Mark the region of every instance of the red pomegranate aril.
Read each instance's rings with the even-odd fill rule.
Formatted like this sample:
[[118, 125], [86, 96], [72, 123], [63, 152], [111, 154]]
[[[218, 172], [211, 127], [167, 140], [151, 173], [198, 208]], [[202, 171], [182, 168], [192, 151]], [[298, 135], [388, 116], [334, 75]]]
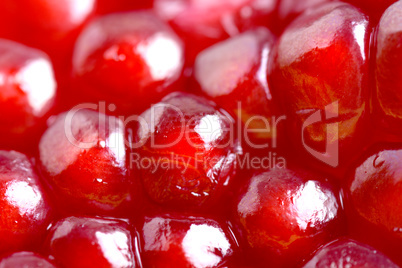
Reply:
[[[78, 39], [73, 56], [73, 67], [74, 85], [82, 101], [104, 101], [115, 105], [117, 114], [124, 114], [141, 113], [168, 93], [173, 91], [180, 90], [180, 82], [184, 61], [183, 48], [182, 43], [170, 27], [160, 20], [152, 13], [148, 11], [135, 11], [131, 12], [110, 14], [100, 17], [87, 26]], [[78, 102], [75, 94], [71, 102]]]
[[359, 135], [364, 129], [364, 117], [368, 103], [368, 50], [370, 30], [367, 17], [356, 8], [348, 4], [337, 2], [321, 5], [308, 11], [297, 18], [285, 31], [278, 41], [270, 68], [270, 78], [272, 94], [282, 101], [281, 104], [285, 107], [290, 138], [301, 151], [308, 152], [329, 166], [334, 167], [340, 166], [339, 160], [346, 164], [357, 150], [352, 150], [359, 146]]
[[17, 267], [30, 268], [55, 268], [57, 267], [48, 260], [48, 259], [36, 253], [32, 252], [18, 252], [11, 254], [4, 257], [0, 259], [0, 268], [13, 268]]
[[247, 144], [253, 147], [266, 148], [271, 145], [271, 141], [276, 139], [276, 134], [275, 117], [278, 113], [268, 85], [266, 73], [267, 71], [267, 64], [274, 38], [270, 32], [263, 28], [258, 28], [244, 33], [226, 40], [210, 47], [199, 54], [196, 60], [194, 70], [194, 75], [203, 93], [227, 111], [244, 125], [244, 137]]
[[30, 142], [34, 143], [39, 138], [40, 132], [45, 126], [46, 116], [51, 109], [54, 101], [56, 90], [56, 84], [52, 66], [50, 61], [46, 54], [36, 49], [30, 48], [18, 43], [0, 38], [0, 143], [3, 148], [14, 148], [35, 147]]
[[177, 0], [173, 1], [167, 0], [154, 0], [154, 9], [158, 15], [168, 21], [186, 43], [186, 61], [191, 65], [199, 52], [213, 44], [244, 31], [259, 25], [268, 25], [275, 9], [277, 0], [268, 0], [264, 1], [256, 0], [226, 0], [216, 1], [194, 0]]
[[0, 206], [2, 210], [0, 217], [0, 252], [9, 252], [15, 250], [26, 250], [40, 245], [42, 237], [51, 219], [51, 205], [48, 201], [32, 164], [25, 155], [14, 151], [0, 151]]
[[354, 240], [346, 238], [342, 238], [337, 240], [333, 241], [319, 249], [308, 263], [303, 266], [303, 268], [315, 268], [338, 267], [343, 267], [356, 268], [361, 267], [394, 268], [400, 267], [395, 264], [386, 256], [377, 250], [369, 246]]
[[68, 211], [76, 213], [105, 214], [128, 213], [126, 206], [131, 203], [131, 181], [128, 177], [128, 172], [126, 161], [124, 130], [123, 124], [119, 119], [91, 110], [82, 109], [80, 110], [73, 110], [57, 116], [42, 137], [39, 146], [39, 156], [40, 166], [46, 182], [50, 187], [52, 194], [62, 208]]
[[168, 268], [195, 267], [231, 267], [226, 265], [238, 250], [238, 246], [228, 226], [212, 219], [201, 217], [161, 215], [156, 217], [146, 217], [141, 232], [143, 244], [141, 257], [142, 256], [144, 267], [155, 268], [163, 267]]
[[[82, 27], [94, 13], [94, 9], [96, 4], [96, 0], [26, 0], [22, 2], [10, 0], [2, 0], [0, 3], [0, 19], [3, 23], [0, 32], [0, 36], [12, 39], [43, 50], [49, 54], [55, 62], [57, 66], [69, 65], [73, 44], [78, 34]], [[4, 34], [3, 28], [6, 32]]]
[[119, 268], [138, 267], [138, 261], [135, 252], [137, 252], [137, 238], [131, 233], [128, 225], [124, 221], [110, 219], [79, 217], [68, 217], [57, 222], [50, 228], [47, 240], [45, 245], [49, 254], [61, 267], [68, 268], [88, 268], [92, 267], [96, 268], [111, 267]]
[[402, 245], [402, 198], [401, 194], [402, 188], [402, 149], [394, 148], [396, 149], [384, 149], [377, 152], [372, 155], [354, 169], [345, 191], [346, 193], [346, 206], [351, 234], [363, 241], [381, 250], [390, 256], [401, 265], [402, 261], [400, 253], [400, 249]]
[[341, 205], [338, 195], [333, 186], [319, 175], [294, 169], [277, 168], [253, 176], [238, 197], [234, 214], [234, 220], [238, 227], [238, 231], [249, 246], [249, 255], [257, 267], [294, 267], [321, 245], [341, 235], [344, 231], [343, 214]]
[[236, 157], [239, 150], [237, 141], [233, 135], [233, 120], [224, 110], [218, 110], [215, 104], [203, 98], [184, 93], [172, 93], [141, 115], [143, 121], [137, 133], [135, 153], [130, 157], [131, 163], [141, 177], [145, 191], [153, 201], [175, 208], [186, 207], [202, 207], [213, 204], [224, 192], [234, 175]]
[[402, 129], [400, 125], [402, 121], [402, 107], [401, 109], [402, 95], [401, 91], [402, 85], [402, 80], [400, 77], [402, 74], [402, 67], [400, 63], [402, 59], [402, 49], [401, 45], [402, 39], [402, 3], [400, 0], [388, 8], [381, 18], [377, 29], [376, 38], [376, 65], [375, 69], [376, 79], [376, 97], [373, 102], [377, 104], [375, 112], [378, 114], [387, 132], [400, 134]]

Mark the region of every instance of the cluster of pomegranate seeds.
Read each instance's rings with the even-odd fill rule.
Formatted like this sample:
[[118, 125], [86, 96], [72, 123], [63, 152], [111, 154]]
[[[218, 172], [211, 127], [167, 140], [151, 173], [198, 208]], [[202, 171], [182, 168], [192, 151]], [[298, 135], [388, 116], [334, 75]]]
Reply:
[[154, 0], [29, 0], [23, 1], [1, 0], [0, 5], [0, 209], [0, 267], [57, 268], [95, 267], [170, 268], [281, 268], [402, 267], [402, 96], [402, 0], [365, 1], [361, 0]]
[[71, 53], [75, 40], [84, 24], [95, 14], [96, 0], [25, 0], [23, 4], [12, 0], [5, 0], [0, 2], [0, 33], [2, 38], [11, 39], [42, 50], [49, 54], [55, 62], [61, 65], [68, 62], [66, 57], [71, 57]]
[[199, 52], [212, 45], [229, 37], [234, 36], [241, 32], [259, 25], [268, 25], [272, 19], [275, 9], [277, 0], [222, 0], [218, 1], [208, 0], [154, 0], [154, 9], [157, 14], [171, 25], [179, 34], [183, 39], [186, 44], [186, 61], [191, 65]]

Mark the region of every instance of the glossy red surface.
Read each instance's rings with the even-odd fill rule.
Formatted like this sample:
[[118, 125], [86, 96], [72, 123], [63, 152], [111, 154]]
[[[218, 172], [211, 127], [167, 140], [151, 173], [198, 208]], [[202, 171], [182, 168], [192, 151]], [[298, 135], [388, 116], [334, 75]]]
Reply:
[[272, 94], [278, 97], [282, 106], [286, 109], [288, 132], [291, 140], [303, 151], [313, 151], [331, 166], [336, 167], [339, 159], [347, 164], [354, 151], [353, 148], [363, 139], [358, 138], [360, 132], [364, 131], [363, 120], [368, 104], [368, 50], [370, 30], [367, 17], [353, 6], [343, 3], [329, 3], [306, 12], [292, 22], [279, 39], [274, 54], [270, 68], [270, 78]]
[[315, 268], [338, 267], [351, 267], [349, 268], [358, 267], [397, 268], [399, 267], [388, 258], [380, 252], [369, 246], [351, 239], [344, 238], [342, 239], [336, 240], [326, 245], [316, 252], [314, 256], [303, 268]]
[[402, 109], [400, 103], [402, 100], [402, 94], [400, 90], [402, 87], [402, 82], [400, 78], [402, 74], [402, 67], [400, 63], [402, 59], [402, 50], [401, 46], [402, 38], [402, 2], [399, 1], [388, 8], [382, 17], [379, 23], [376, 34], [376, 66], [375, 70], [376, 78], [376, 100], [378, 100], [376, 110], [388, 132], [401, 133], [400, 123], [402, 119]]
[[373, 22], [377, 23], [381, 16], [387, 7], [388, 8], [392, 3], [399, 1], [397, 0], [349, 0], [345, 1], [348, 2], [352, 4], [361, 9], [370, 16], [370, 18]]
[[57, 222], [50, 228], [46, 244], [48, 252], [56, 261], [61, 267], [70, 268], [88, 268], [92, 267], [96, 268], [111, 267], [119, 268], [128, 267], [139, 267], [135, 256], [136, 248], [136, 239], [131, 233], [127, 224], [121, 221], [97, 218], [77, 217], [68, 217]]
[[352, 175], [346, 188], [348, 213], [351, 231], [351, 233], [360, 239], [378, 248], [391, 256], [401, 265], [402, 261], [399, 248], [402, 244], [402, 234], [401, 230], [402, 222], [402, 213], [400, 213], [402, 205], [402, 197], [400, 193], [402, 189], [402, 150], [397, 149], [384, 149], [372, 155], [354, 169]]
[[228, 267], [225, 265], [238, 250], [238, 246], [235, 241], [229, 228], [223, 224], [211, 219], [201, 217], [181, 216], [177, 217], [173, 216], [160, 216], [156, 217], [147, 217], [141, 229], [143, 245], [142, 259], [145, 267], [154, 268], [164, 267], [169, 268], [194, 267]]
[[68, 63], [71, 56], [71, 50], [76, 37], [84, 24], [92, 16], [96, 4], [96, 0], [26, 0], [22, 2], [10, 0], [2, 0], [0, 3], [0, 36], [18, 41], [45, 51], [50, 54], [57, 63], [64, 64]]
[[53, 68], [49, 59], [44, 53], [40, 51], [9, 40], [0, 39], [0, 143], [3, 148], [25, 148], [30, 142], [34, 142], [41, 133], [37, 133], [45, 126], [45, 117], [52, 107], [56, 92], [56, 84], [53, 71]]
[[276, 129], [274, 116], [278, 115], [277, 108], [267, 81], [267, 65], [274, 39], [271, 33], [266, 28], [258, 28], [258, 29], [246, 32], [212, 46], [200, 53], [196, 59], [194, 70], [194, 75], [203, 93], [227, 111], [236, 119], [242, 123], [244, 127], [245, 142], [252, 147], [257, 148], [257, 147], [266, 148], [270, 146], [272, 141], [276, 139]]
[[0, 268], [14, 268], [18, 267], [29, 268], [56, 268], [56, 266], [52, 264], [49, 260], [36, 253], [32, 252], [17, 252], [12, 254], [11, 254], [0, 259]]
[[52, 123], [42, 137], [39, 146], [39, 155], [40, 167], [46, 181], [52, 190], [52, 194], [61, 206], [71, 212], [78, 213], [83, 211], [87, 213], [101, 213], [112, 214], [122, 210], [131, 200], [130, 190], [131, 182], [128, 176], [128, 169], [126, 165], [126, 159], [124, 131], [123, 123], [119, 119], [90, 110], [82, 109], [64, 113], [54, 118]]
[[224, 192], [234, 175], [236, 156], [240, 149], [237, 145], [237, 141], [230, 130], [233, 126], [233, 119], [225, 112], [216, 108], [215, 104], [203, 98], [184, 93], [172, 93], [166, 97], [152, 108], [141, 115], [144, 120], [137, 133], [135, 154], [131, 156], [131, 162], [138, 171], [141, 177], [146, 192], [155, 202], [173, 207], [181, 207], [202, 206], [215, 200]]
[[204, 0], [154, 0], [154, 9], [159, 16], [169, 22], [172, 26], [179, 34], [186, 44], [186, 59], [189, 64], [192, 64], [197, 54], [204, 49], [213, 44], [243, 31], [259, 25], [269, 25], [271, 17], [275, 10], [277, 0], [268, 0], [264, 1], [258, 0], [222, 0], [218, 1]]
[[344, 232], [343, 227], [343, 212], [336, 190], [320, 176], [312, 173], [288, 169], [273, 169], [253, 176], [238, 197], [234, 214], [234, 219], [238, 226], [239, 232], [249, 247], [249, 259], [254, 261], [257, 267], [296, 267], [316, 249], [321, 245], [340, 235]]
[[172, 30], [152, 13], [147, 11], [134, 11], [132, 12], [111, 14], [100, 17], [87, 26], [78, 39], [73, 56], [73, 73], [77, 95], [72, 96], [72, 102], [83, 100], [95, 102], [104, 101], [115, 105], [117, 114], [128, 113], [140, 113], [149, 108], [151, 104], [158, 102], [165, 95], [174, 90], [181, 90], [178, 81], [181, 76], [184, 62], [183, 47], [181, 42]]
[[103, 14], [116, 12], [133, 10], [137, 9], [141, 9], [152, 8], [153, 4], [153, 0], [135, 0], [137, 1], [129, 0], [112, 0], [114, 1], [106, 0], [97, 0], [97, 13]]
[[51, 219], [50, 211], [51, 205], [45, 195], [33, 166], [25, 155], [14, 151], [0, 151], [0, 205], [2, 212], [0, 215], [0, 252], [29, 249], [38, 245], [39, 241]]
[[317, 6], [322, 4], [332, 2], [337, 0], [306, 0], [302, 1], [296, 0], [281, 0], [278, 4], [277, 10], [277, 14], [279, 21], [275, 25], [275, 32], [281, 33], [282, 30], [287, 26], [298, 16], [302, 13], [309, 9], [313, 9]]

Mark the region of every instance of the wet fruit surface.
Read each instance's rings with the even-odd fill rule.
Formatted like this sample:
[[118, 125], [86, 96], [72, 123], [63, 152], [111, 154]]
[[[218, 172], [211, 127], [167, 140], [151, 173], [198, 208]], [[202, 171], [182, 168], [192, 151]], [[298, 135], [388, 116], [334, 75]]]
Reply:
[[277, 15], [279, 20], [275, 28], [279, 28], [276, 32], [280, 32], [299, 15], [307, 10], [312, 9], [319, 5], [326, 3], [332, 2], [335, 0], [307, 0], [303, 1], [291, 0], [281, 0], [278, 4], [277, 11]]
[[[87, 26], [79, 38], [76, 45], [73, 58], [73, 74], [77, 91], [84, 100], [93, 101], [106, 101], [114, 105], [117, 113], [139, 113], [148, 108], [169, 92], [180, 89], [176, 83], [181, 76], [184, 62], [183, 47], [182, 43], [171, 29], [152, 13], [147, 11], [138, 11], [106, 15], [97, 19]], [[77, 102], [76, 96], [74, 96], [73, 102]]]
[[11, 39], [42, 50], [51, 55], [53, 60], [59, 64], [68, 64], [71, 56], [71, 48], [77, 36], [83, 25], [93, 15], [96, 2], [96, 0], [25, 0], [23, 5], [11, 0], [5, 0], [0, 2], [0, 14], [2, 25], [0, 28], [0, 36]]
[[[351, 228], [351, 232], [359, 237], [365, 237], [363, 240], [384, 251], [384, 252], [401, 261], [398, 252], [399, 250], [394, 246], [397, 244], [402, 244], [402, 238], [400, 230], [402, 223], [402, 219], [399, 212], [402, 200], [400, 194], [400, 188], [402, 184], [400, 159], [402, 158], [402, 151], [397, 149], [382, 150], [370, 156], [354, 170], [346, 192], [348, 196], [349, 208], [349, 216], [352, 220]], [[369, 236], [364, 235], [369, 232], [377, 232], [375, 235]]]
[[118, 211], [120, 207], [131, 201], [130, 190], [131, 183], [128, 177], [128, 169], [126, 165], [126, 160], [124, 131], [122, 122], [117, 118], [89, 110], [74, 110], [57, 116], [54, 121], [44, 134], [39, 144], [39, 154], [40, 166], [46, 181], [52, 190], [52, 194], [59, 203], [68, 210], [76, 211], [84, 211], [91, 213], [113, 213]]
[[402, 267], [402, 151], [401, 147], [402, 89], [402, 0], [345, 0], [161, 0], [2, 0], [0, 7], [0, 267], [21, 267], [234, 268], [319, 268]]
[[[365, 114], [368, 98], [368, 49], [370, 29], [368, 25], [368, 18], [353, 6], [343, 3], [329, 3], [315, 8], [303, 14], [292, 22], [279, 39], [272, 60], [270, 73], [273, 95], [277, 94], [286, 110], [288, 131], [296, 145], [307, 147], [309, 151], [317, 156], [322, 152], [323, 158], [327, 158], [327, 164], [337, 167], [337, 150], [348, 148], [354, 142], [362, 122], [362, 118]], [[343, 154], [343, 161], [348, 157]]]
[[41, 51], [4, 39], [0, 39], [0, 75], [1, 79], [0, 88], [0, 143], [5, 147], [24, 147], [23, 143], [27, 140], [35, 141], [39, 135], [38, 131], [44, 127], [45, 117], [52, 107], [56, 92], [56, 84], [52, 65], [47, 55]]
[[255, 175], [250, 180], [245, 191], [239, 195], [234, 217], [240, 228], [239, 232], [243, 235], [250, 248], [250, 252], [259, 263], [269, 263], [274, 266], [287, 267], [295, 266], [317, 247], [342, 233], [342, 217], [341, 206], [336, 192], [331, 185], [323, 181], [318, 175], [287, 169], [272, 169], [272, 170]]
[[204, 218], [187, 216], [185, 217], [159, 216], [157, 217], [147, 217], [142, 227], [143, 252], [144, 265], [147, 267], [164, 267], [168, 268], [172, 267], [218, 267], [226, 263], [237, 249], [236, 245], [227, 226], [223, 226], [215, 220]]
[[217, 44], [205, 50], [198, 55], [195, 63], [194, 76], [204, 94], [208, 96], [227, 111], [235, 118], [244, 124], [244, 128], [249, 132], [246, 137], [246, 141], [253, 141], [256, 147], [260, 146], [266, 148], [266, 144], [276, 137], [275, 117], [277, 114], [277, 109], [270, 90], [266, 76], [268, 58], [270, 54], [274, 38], [270, 32], [263, 28], [259, 28], [256, 30], [246, 32], [228, 40]]
[[55, 268], [57, 267], [50, 262], [50, 261], [43, 257], [38, 254], [31, 252], [17, 252], [4, 257], [0, 260], [0, 267], [3, 268], [24, 267], [30, 267], [35, 268], [39, 267], [44, 268]]
[[[238, 153], [237, 143], [230, 130], [233, 126], [233, 119], [227, 114], [223, 113], [212, 103], [203, 98], [183, 93], [172, 93], [142, 115], [143, 121], [137, 133], [138, 154], [134, 154], [131, 160], [139, 170], [146, 193], [156, 202], [172, 206], [201, 206], [210, 199], [214, 200], [217, 196], [221, 195], [233, 176], [235, 171], [236, 154]], [[148, 164], [139, 162], [139, 157]]]
[[218, 1], [186, 0], [168, 1], [170, 0], [156, 0], [154, 3], [154, 9], [159, 15], [171, 24], [185, 42], [187, 47], [187, 61], [191, 64], [199, 52], [217, 42], [223, 40], [240, 32], [254, 27], [258, 25], [268, 25], [276, 4], [276, 0], [268, 0], [264, 1], [254, 0], [230, 0]]
[[387, 127], [388, 131], [400, 133], [400, 121], [402, 118], [402, 110], [399, 105], [402, 100], [402, 96], [400, 90], [402, 83], [398, 78], [402, 73], [402, 68], [399, 63], [402, 58], [402, 50], [401, 46], [402, 34], [402, 21], [401, 16], [402, 10], [402, 6], [401, 2], [397, 2], [390, 7], [382, 16], [377, 30], [376, 37], [377, 40], [376, 45], [376, 95], [378, 102], [378, 111], [383, 118]]
[[0, 205], [2, 209], [0, 220], [0, 224], [1, 228], [0, 233], [0, 251], [4, 252], [12, 250], [20, 250], [37, 246], [37, 241], [43, 234], [51, 219], [50, 211], [51, 209], [50, 204], [45, 196], [44, 191], [39, 181], [38, 176], [31, 163], [25, 155], [14, 151], [0, 151]]
[[303, 268], [312, 268], [314, 267], [319, 268], [335, 266], [338, 267], [382, 267], [397, 268], [398, 266], [380, 252], [362, 243], [349, 239], [341, 238], [343, 239], [336, 240], [326, 245], [318, 251], [317, 251], [315, 255]]
[[55, 258], [62, 267], [137, 267], [134, 251], [134, 239], [126, 223], [114, 220], [80, 217], [69, 217], [59, 221], [50, 229], [47, 244], [49, 254]]

